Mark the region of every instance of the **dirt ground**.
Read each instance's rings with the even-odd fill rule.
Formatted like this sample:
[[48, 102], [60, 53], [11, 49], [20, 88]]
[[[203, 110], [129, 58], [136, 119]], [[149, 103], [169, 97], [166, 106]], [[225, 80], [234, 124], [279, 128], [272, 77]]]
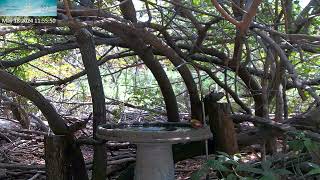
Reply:
[[[4, 120], [0, 120], [1, 125], [0, 132], [0, 179], [5, 180], [18, 179], [16, 180], [29, 179], [27, 180], [45, 179], [44, 145], [43, 141], [45, 133], [37, 130], [31, 127], [32, 130], [23, 130], [17, 122], [15, 122]], [[111, 180], [115, 177], [130, 164], [134, 162], [135, 158], [135, 146], [128, 143], [109, 142], [107, 145], [108, 162], [114, 165], [109, 165], [107, 172]], [[200, 168], [205, 159], [204, 157], [194, 157], [196, 158], [186, 160], [176, 163], [175, 167], [176, 169], [176, 180], [189, 180], [192, 173]], [[87, 145], [80, 146], [90, 174], [90, 166], [92, 162], [92, 157], [93, 151], [91, 146]], [[90, 136], [89, 130], [86, 132], [78, 132], [77, 137]]]

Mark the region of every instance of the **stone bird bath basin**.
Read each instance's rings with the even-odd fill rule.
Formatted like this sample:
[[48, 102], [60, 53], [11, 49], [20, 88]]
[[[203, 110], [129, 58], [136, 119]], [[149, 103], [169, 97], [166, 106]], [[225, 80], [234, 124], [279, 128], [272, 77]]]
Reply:
[[137, 145], [135, 174], [134, 180], [174, 180], [174, 166], [172, 150], [172, 144], [183, 143], [194, 141], [199, 141], [211, 138], [212, 135], [209, 127], [197, 128], [193, 128], [190, 124], [184, 123], [154, 123], [132, 124], [119, 123], [121, 124], [107, 124], [99, 126], [97, 132], [97, 136], [102, 139], [114, 141], [119, 141], [130, 142]]

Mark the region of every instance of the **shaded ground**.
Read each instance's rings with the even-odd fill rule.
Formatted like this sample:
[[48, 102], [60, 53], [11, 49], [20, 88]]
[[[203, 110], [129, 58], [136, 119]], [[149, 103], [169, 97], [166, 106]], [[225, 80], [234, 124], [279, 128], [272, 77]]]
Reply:
[[[37, 130], [23, 130], [17, 122], [0, 119], [1, 126], [0, 131], [0, 180], [23, 179], [29, 179], [33, 180], [38, 179], [45, 179], [44, 145], [43, 140], [45, 133]], [[131, 163], [135, 162], [135, 146], [128, 143], [108, 142], [107, 144], [108, 160], [108, 173], [109, 177], [114, 177], [116, 176]], [[204, 160], [204, 157], [198, 157], [176, 163], [176, 179], [182, 180], [189, 179], [192, 173], [200, 168]], [[90, 175], [90, 167], [91, 169], [93, 151], [90, 145], [83, 145], [81, 147]], [[90, 130], [86, 130], [78, 132], [77, 136], [83, 138], [90, 136]], [[36, 129], [35, 127], [31, 127], [31, 129]], [[130, 117], [125, 119], [130, 120]]]

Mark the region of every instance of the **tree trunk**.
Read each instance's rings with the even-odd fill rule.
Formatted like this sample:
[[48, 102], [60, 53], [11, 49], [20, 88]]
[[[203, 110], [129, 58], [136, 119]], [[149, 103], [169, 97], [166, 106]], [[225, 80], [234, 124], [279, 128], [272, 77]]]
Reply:
[[206, 112], [206, 113], [209, 117], [209, 120], [210, 128], [214, 136], [215, 146], [216, 146], [216, 150], [228, 153], [228, 154], [232, 155], [238, 152], [239, 152], [237, 141], [237, 138], [234, 126], [234, 124], [230, 116], [229, 117], [230, 112], [230, 108], [229, 104], [225, 103], [206, 102], [205, 106]]
[[[77, 31], [76, 36], [79, 46], [82, 57], [82, 59], [85, 69], [87, 72], [88, 81], [93, 104], [93, 135], [94, 139], [97, 139], [96, 132], [98, 125], [105, 124], [106, 122], [106, 115], [105, 98], [104, 94], [102, 81], [96, 57], [95, 46], [91, 33], [86, 29], [82, 28]], [[92, 180], [106, 180], [106, 153], [105, 144], [101, 143], [94, 146], [93, 169]]]
[[71, 171], [71, 167], [70, 169], [71, 163], [69, 157], [68, 157], [66, 152], [67, 148], [67, 140], [65, 136], [59, 135], [61, 136], [54, 135], [52, 136], [45, 136], [44, 142], [45, 152], [46, 170], [47, 176], [47, 180], [72, 180]]
[[40, 110], [46, 118], [52, 131], [58, 135], [66, 135], [68, 146], [68, 150], [72, 152], [70, 155], [72, 166], [73, 178], [79, 180], [88, 180], [88, 176], [86, 171], [85, 164], [82, 153], [79, 146], [75, 144], [75, 141], [73, 135], [71, 135], [66, 124], [60, 115], [56, 111], [55, 109], [44, 96], [35, 89], [26, 83], [14, 76], [0, 69], [0, 88], [15, 92], [16, 93], [31, 100]]
[[128, 32], [124, 33], [121, 29], [121, 27], [115, 26], [109, 25], [111, 26], [105, 26], [101, 27], [107, 30], [112, 32], [118, 36], [122, 38], [122, 40], [126, 42], [128, 44], [129, 48], [133, 49], [139, 56], [141, 59], [150, 70], [154, 76], [160, 88], [162, 95], [163, 95], [166, 107], [168, 119], [169, 122], [175, 122], [179, 121], [179, 118], [178, 107], [175, 95], [169, 80], [166, 74], [161, 65], [158, 61], [154, 59], [154, 54], [153, 56], [152, 48], [147, 46], [142, 40], [135, 35], [132, 35], [132, 32]]
[[[123, 41], [126, 41], [130, 48], [137, 52], [139, 56], [150, 70], [154, 76], [160, 88], [165, 101], [168, 120], [170, 122], [178, 122], [179, 120], [178, 107], [175, 95], [169, 80], [166, 74], [161, 65], [154, 57], [152, 50], [152, 48], [147, 46], [145, 42], [142, 41], [139, 36], [133, 35], [127, 36], [122, 33], [120, 33], [118, 28], [119, 37], [123, 37]], [[122, 14], [125, 19], [129, 20], [134, 23], [138, 22], [136, 16], [136, 11], [132, 0], [126, 1], [120, 0], [121, 3], [120, 8]]]
[[145, 46], [143, 42], [139, 43], [139, 40], [135, 40], [139, 45], [138, 47], [133, 49], [139, 54], [139, 57], [143, 60], [146, 65], [151, 71], [155, 78], [160, 88], [165, 101], [168, 120], [170, 122], [178, 122], [180, 121], [177, 101], [172, 87], [170, 81], [167, 76], [161, 65], [158, 61], [154, 59], [154, 56], [152, 52], [152, 49]]

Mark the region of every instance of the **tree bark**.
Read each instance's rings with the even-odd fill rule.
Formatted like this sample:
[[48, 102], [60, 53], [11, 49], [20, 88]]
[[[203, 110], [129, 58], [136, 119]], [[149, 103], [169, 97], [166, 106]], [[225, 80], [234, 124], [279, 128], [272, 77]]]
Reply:
[[[77, 31], [75, 35], [78, 43], [82, 57], [83, 64], [87, 72], [88, 81], [93, 104], [93, 135], [94, 139], [97, 139], [96, 132], [98, 125], [105, 124], [106, 122], [106, 114], [105, 99], [102, 81], [96, 57], [95, 44], [93, 40], [92, 34], [86, 29], [82, 28]], [[105, 144], [101, 143], [94, 146], [93, 169], [92, 180], [106, 180], [106, 153]]]
[[131, 21], [131, 22], [136, 23], [137, 21], [136, 15], [136, 11], [134, 7], [134, 5], [132, 1], [133, 0], [119, 0], [120, 2], [120, 9], [124, 18]]
[[45, 152], [46, 169], [47, 179], [50, 180], [71, 180], [72, 178], [70, 168], [71, 165], [69, 157], [67, 155], [67, 139], [63, 136], [57, 136], [53, 135], [55, 136], [45, 136], [44, 142]]
[[214, 138], [216, 145], [216, 149], [220, 151], [225, 152], [231, 155], [235, 154], [235, 153], [239, 152], [238, 144], [237, 142], [237, 138], [233, 122], [230, 116], [230, 108], [229, 104], [225, 103], [207, 102], [205, 102], [205, 108], [207, 113], [205, 113], [209, 116], [209, 120], [210, 128], [214, 136]]
[[[175, 122], [179, 121], [178, 107], [175, 95], [169, 80], [167, 76], [160, 63], [155, 60], [152, 52], [152, 48], [147, 46], [138, 35], [136, 35], [131, 31], [124, 26], [122, 26], [119, 24], [113, 24], [109, 25], [105, 25], [101, 27], [115, 34], [121, 38], [129, 47], [135, 51], [144, 62], [145, 64], [150, 70], [154, 76], [161, 90], [165, 102], [167, 113], [169, 123], [170, 122]], [[125, 32], [123, 28], [126, 28]]]
[[74, 136], [68, 132], [68, 128], [61, 116], [57, 113], [55, 109], [42, 95], [42, 94], [26, 83], [14, 76], [0, 69], [0, 88], [15, 92], [16, 93], [31, 100], [40, 110], [46, 118], [52, 131], [57, 135], [66, 135], [68, 145], [68, 149], [74, 153], [71, 153], [72, 169], [74, 179], [81, 180], [88, 180], [88, 176], [86, 171], [85, 164], [80, 147], [75, 143]]

